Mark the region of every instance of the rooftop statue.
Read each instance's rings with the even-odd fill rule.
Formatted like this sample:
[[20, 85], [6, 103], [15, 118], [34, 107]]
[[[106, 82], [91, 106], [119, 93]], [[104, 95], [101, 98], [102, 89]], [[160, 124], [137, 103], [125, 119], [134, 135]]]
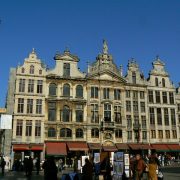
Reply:
[[108, 54], [108, 46], [106, 40], [103, 40], [103, 54]]

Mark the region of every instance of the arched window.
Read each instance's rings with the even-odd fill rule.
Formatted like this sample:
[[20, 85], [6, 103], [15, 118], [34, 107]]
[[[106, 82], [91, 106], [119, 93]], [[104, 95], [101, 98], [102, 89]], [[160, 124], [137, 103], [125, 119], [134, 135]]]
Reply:
[[122, 130], [121, 129], [117, 129], [115, 132], [115, 137], [118, 138], [122, 138]]
[[134, 72], [132, 72], [132, 83], [135, 84], [136, 84], [136, 73]]
[[70, 85], [68, 84], [64, 84], [63, 89], [63, 96], [68, 96], [69, 98], [70, 94]]
[[158, 86], [159, 85], [157, 76], [155, 79], [155, 86]]
[[97, 128], [95, 128], [91, 130], [91, 137], [94, 138], [99, 138], [99, 129]]
[[79, 128], [79, 129], [76, 130], [76, 138], [83, 138], [83, 130]]
[[52, 82], [49, 86], [49, 95], [52, 96], [56, 96], [56, 93], [57, 85], [53, 83]]
[[32, 64], [30, 67], [30, 72], [28, 73], [33, 74], [34, 74], [34, 66]]
[[76, 97], [81, 98], [83, 98], [83, 89], [82, 85], [77, 85], [76, 88]]
[[166, 79], [162, 78], [162, 87], [165, 87], [165, 80]]
[[62, 128], [60, 131], [60, 137], [68, 137], [68, 138], [72, 137], [72, 130], [67, 128]]
[[48, 131], [48, 137], [56, 137], [56, 133], [55, 128], [49, 128]]
[[24, 73], [25, 71], [25, 69], [23, 67], [21, 70], [21, 73]]
[[63, 115], [62, 119], [63, 117], [62, 121], [65, 122], [69, 122], [70, 120], [70, 108], [68, 106], [64, 106], [63, 109]]

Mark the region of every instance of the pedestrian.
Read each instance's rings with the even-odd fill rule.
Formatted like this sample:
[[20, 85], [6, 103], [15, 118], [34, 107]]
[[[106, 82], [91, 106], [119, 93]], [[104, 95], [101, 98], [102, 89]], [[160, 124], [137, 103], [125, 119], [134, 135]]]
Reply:
[[36, 174], [39, 175], [40, 167], [40, 160], [37, 156], [35, 164], [36, 170]]
[[32, 175], [33, 165], [33, 161], [31, 157], [31, 155], [27, 161], [27, 166], [28, 176], [31, 176]]
[[149, 173], [148, 172], [149, 180], [157, 180], [158, 179], [156, 171], [157, 170], [159, 165], [160, 165], [160, 163], [157, 157], [156, 153], [153, 153], [149, 158], [149, 163], [148, 167]]
[[26, 157], [24, 160], [24, 165], [25, 175], [28, 176], [28, 159]]
[[4, 175], [4, 171], [6, 163], [4, 159], [3, 157], [0, 165], [1, 165], [2, 173], [3, 177]]
[[74, 160], [74, 164], [73, 169], [74, 167], [74, 172], [77, 173], [78, 171], [78, 160], [76, 156], [75, 156]]
[[44, 170], [44, 180], [57, 180], [57, 172], [58, 172], [54, 159], [54, 157], [50, 156], [52, 157], [48, 157], [47, 161], [46, 159], [45, 161], [42, 166], [42, 167]]
[[140, 154], [136, 154], [135, 169], [135, 180], [141, 180], [143, 176], [143, 173], [146, 167], [146, 165], [143, 159], [142, 159]]
[[82, 180], [92, 180], [93, 178], [93, 166], [88, 159], [87, 157], [85, 160], [85, 164], [82, 169], [83, 175], [83, 176]]

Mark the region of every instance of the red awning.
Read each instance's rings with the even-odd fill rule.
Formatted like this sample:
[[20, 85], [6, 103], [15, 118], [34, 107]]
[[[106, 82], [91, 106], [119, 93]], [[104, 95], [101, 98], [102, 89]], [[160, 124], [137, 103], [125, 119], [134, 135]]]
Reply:
[[152, 149], [154, 149], [158, 151], [169, 151], [170, 150], [166, 144], [152, 144]]
[[32, 145], [32, 148], [31, 146], [30, 150], [37, 151], [43, 151], [43, 145]]
[[29, 145], [27, 144], [13, 144], [13, 151], [24, 151], [29, 150]]
[[43, 144], [36, 144], [38, 145], [34, 144], [13, 144], [13, 150], [16, 151], [24, 151], [28, 150], [37, 151], [43, 151]]
[[97, 150], [101, 149], [101, 147], [100, 143], [88, 143], [89, 149], [92, 150]]
[[172, 151], [180, 151], [180, 145], [178, 144], [167, 144], [168, 148]]
[[136, 150], [145, 150], [152, 149], [151, 145], [147, 144], [128, 144], [131, 149]]
[[124, 143], [117, 143], [116, 146], [118, 150], [125, 150], [129, 149], [128, 145]]
[[103, 150], [106, 151], [114, 152], [118, 150], [116, 147], [117, 146], [103, 146]]
[[47, 155], [67, 155], [66, 143], [60, 142], [46, 142], [46, 151]]
[[67, 145], [69, 150], [72, 151], [88, 151], [89, 149], [86, 143], [84, 142], [68, 142]]

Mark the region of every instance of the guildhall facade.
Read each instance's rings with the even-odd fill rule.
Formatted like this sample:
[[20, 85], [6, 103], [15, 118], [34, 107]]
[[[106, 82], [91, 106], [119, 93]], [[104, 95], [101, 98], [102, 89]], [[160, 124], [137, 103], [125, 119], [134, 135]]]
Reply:
[[50, 155], [71, 157], [101, 151], [113, 152], [119, 150], [123, 150], [128, 151], [142, 149], [146, 151], [153, 149], [166, 152], [174, 151], [179, 153], [180, 129], [180, 88], [176, 89], [169, 77], [168, 73], [165, 69], [165, 65], [158, 56], [152, 63], [153, 66], [148, 78], [145, 78], [141, 71], [137, 62], [133, 59], [128, 62], [128, 68], [125, 77], [121, 66], [118, 68], [114, 62], [112, 55], [108, 53], [108, 46], [104, 40], [102, 53], [99, 54], [94, 62], [88, 65], [88, 69], [86, 73], [82, 73], [78, 67], [79, 58], [66, 49], [63, 54], [57, 53], [54, 58], [56, 64], [53, 69], [48, 69], [37, 56], [36, 52], [33, 50], [25, 60], [23, 64], [14, 69], [15, 73], [11, 74], [10, 79], [15, 79], [15, 81], [9, 81], [14, 89], [12, 96], [14, 100], [11, 105], [13, 109], [12, 151], [15, 158], [22, 158], [27, 155], [38, 156], [43, 159], [45, 155]]

